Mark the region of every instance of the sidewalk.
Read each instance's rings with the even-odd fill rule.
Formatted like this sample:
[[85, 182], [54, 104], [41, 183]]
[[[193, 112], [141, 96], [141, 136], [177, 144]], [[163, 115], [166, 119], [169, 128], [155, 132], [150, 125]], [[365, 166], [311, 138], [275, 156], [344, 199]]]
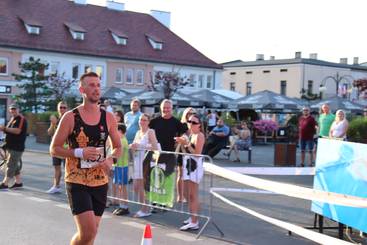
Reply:
[[[252, 163], [248, 165], [247, 156], [248, 152], [240, 152], [240, 156], [241, 162], [231, 162], [235, 158], [233, 153], [230, 160], [226, 160], [228, 159], [221, 152], [213, 159], [215, 164], [219, 166], [226, 167], [247, 167], [254, 166], [258, 167], [267, 166], [274, 166], [274, 147], [273, 142], [265, 145], [256, 145], [252, 147]], [[45, 144], [37, 143], [35, 136], [28, 136], [26, 142], [26, 151], [38, 152], [48, 154], [49, 152], [49, 144]], [[301, 150], [297, 149], [297, 163], [300, 164], [300, 151]]]

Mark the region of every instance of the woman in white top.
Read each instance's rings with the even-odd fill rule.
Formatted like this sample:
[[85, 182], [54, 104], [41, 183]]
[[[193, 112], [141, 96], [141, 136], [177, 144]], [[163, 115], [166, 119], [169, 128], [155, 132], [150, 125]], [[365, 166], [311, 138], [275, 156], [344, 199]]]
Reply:
[[[183, 159], [183, 177], [184, 181], [185, 189], [188, 193], [188, 203], [190, 214], [197, 214], [199, 210], [199, 205], [198, 194], [199, 184], [203, 176], [203, 161], [202, 157], [184, 156]], [[192, 154], [202, 154], [203, 147], [205, 142], [205, 137], [201, 130], [201, 122], [199, 117], [195, 114], [191, 116], [187, 122], [190, 132], [190, 136], [188, 141], [186, 137], [177, 137], [175, 138], [178, 143], [185, 145], [187, 153]], [[199, 229], [199, 224], [197, 215], [191, 215], [190, 218], [184, 221], [185, 225], [180, 228], [180, 230], [195, 230]]]
[[[150, 121], [150, 117], [146, 114], [141, 114], [139, 121], [139, 130], [136, 134], [133, 143], [129, 146], [134, 152], [133, 180], [134, 188], [134, 192], [138, 195], [139, 203], [145, 203], [145, 196], [143, 174], [143, 163], [144, 157], [146, 153], [146, 150], [158, 150], [158, 144], [156, 136], [154, 130], [148, 127]], [[145, 217], [151, 215], [149, 211], [149, 207], [143, 205], [141, 209], [133, 216], [138, 218]]]
[[329, 135], [329, 137], [334, 138], [340, 138], [344, 140], [346, 139], [347, 135], [348, 126], [349, 126], [348, 122], [345, 118], [345, 114], [343, 110], [339, 110], [336, 112], [336, 116], [335, 119], [330, 128]]

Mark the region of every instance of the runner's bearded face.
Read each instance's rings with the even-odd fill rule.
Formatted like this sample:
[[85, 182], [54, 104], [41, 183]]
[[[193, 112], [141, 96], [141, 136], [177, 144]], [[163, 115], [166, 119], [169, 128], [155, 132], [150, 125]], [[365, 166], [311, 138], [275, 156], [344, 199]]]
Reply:
[[100, 84], [100, 79], [96, 77], [85, 77], [81, 87], [80, 90], [83, 95], [83, 97], [91, 103], [93, 104], [97, 104], [99, 102], [101, 93]]

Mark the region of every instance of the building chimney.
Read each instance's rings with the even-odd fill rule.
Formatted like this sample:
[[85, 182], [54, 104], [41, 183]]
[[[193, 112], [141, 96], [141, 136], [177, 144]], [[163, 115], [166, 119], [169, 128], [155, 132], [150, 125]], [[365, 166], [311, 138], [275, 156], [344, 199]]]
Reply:
[[256, 61], [264, 60], [264, 54], [256, 54]]
[[317, 61], [317, 53], [310, 53], [309, 58], [312, 59], [316, 59]]
[[275, 60], [275, 56], [270, 56], [270, 60]]
[[340, 64], [348, 64], [348, 58], [340, 58]]
[[359, 57], [354, 57], [353, 60], [353, 65], [359, 65]]
[[87, 3], [87, 0], [73, 0], [75, 4], [84, 5], [88, 4]]
[[122, 11], [124, 11], [125, 7], [124, 5], [125, 5], [124, 3], [120, 2], [116, 2], [112, 0], [107, 0], [106, 3], [106, 7], [111, 10]]
[[297, 52], [295, 52], [295, 57], [296, 59], [300, 59], [302, 55], [303, 54], [299, 51]]
[[170, 25], [171, 13], [169, 12], [157, 10], [151, 10], [151, 16], [152, 16], [162, 24], [166, 26], [168, 28], [170, 28]]

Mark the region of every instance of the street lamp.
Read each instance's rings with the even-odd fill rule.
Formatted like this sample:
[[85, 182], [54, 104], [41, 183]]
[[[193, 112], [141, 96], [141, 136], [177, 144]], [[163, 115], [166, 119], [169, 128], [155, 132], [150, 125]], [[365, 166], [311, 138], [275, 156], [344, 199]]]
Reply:
[[348, 82], [349, 85], [353, 84], [352, 83], [351, 81], [355, 80], [354, 79], [352, 76], [348, 75], [342, 75], [341, 77], [337, 71], [336, 76], [326, 76], [321, 82], [320, 86], [319, 91], [322, 92], [326, 91], [326, 86], [325, 86], [328, 79], [330, 79], [334, 81], [336, 85], [336, 95], [340, 94], [339, 93], [339, 86], [340, 82], [344, 81]]

